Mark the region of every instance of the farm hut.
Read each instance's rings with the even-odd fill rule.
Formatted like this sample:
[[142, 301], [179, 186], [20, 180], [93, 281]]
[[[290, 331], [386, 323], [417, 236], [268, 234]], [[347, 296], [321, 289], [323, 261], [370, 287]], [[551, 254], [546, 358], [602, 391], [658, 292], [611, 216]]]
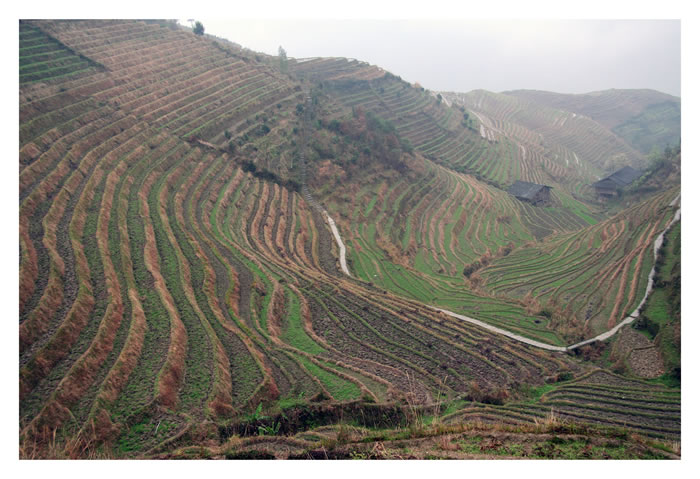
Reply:
[[592, 184], [599, 197], [604, 198], [609, 198], [619, 195], [619, 190], [632, 183], [642, 175], [642, 172], [628, 166], [626, 166], [611, 175]]
[[522, 201], [528, 202], [534, 205], [547, 205], [550, 201], [550, 193], [551, 187], [549, 186], [526, 182], [520, 181], [516, 181], [508, 190], [509, 194], [513, 195], [518, 199]]

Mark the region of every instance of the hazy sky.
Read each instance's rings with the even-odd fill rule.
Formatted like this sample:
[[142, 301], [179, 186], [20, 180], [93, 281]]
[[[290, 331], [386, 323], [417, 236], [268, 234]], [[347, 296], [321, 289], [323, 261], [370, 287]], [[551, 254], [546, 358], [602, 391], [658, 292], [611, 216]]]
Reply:
[[536, 89], [567, 93], [581, 93], [612, 88], [649, 88], [680, 96], [681, 37], [679, 20], [361, 20], [296, 20], [286, 19], [264, 20], [218, 20], [201, 18], [206, 32], [231, 40], [253, 50], [276, 55], [281, 44], [290, 57], [339, 56], [354, 58], [375, 64], [411, 82], [418, 82], [429, 90], [468, 91], [481, 88], [496, 92], [515, 89]]

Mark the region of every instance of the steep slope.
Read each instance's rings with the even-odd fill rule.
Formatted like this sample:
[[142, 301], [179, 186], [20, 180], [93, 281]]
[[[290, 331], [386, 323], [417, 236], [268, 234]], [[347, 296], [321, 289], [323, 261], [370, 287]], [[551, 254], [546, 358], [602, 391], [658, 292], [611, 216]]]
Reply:
[[[20, 86], [19, 210], [20, 264], [19, 326], [20, 438], [22, 457], [90, 456], [100, 454], [129, 457], [189, 444], [217, 443], [234, 434], [267, 434], [263, 417], [317, 408], [331, 415], [360, 404], [380, 413], [463, 399], [470, 403], [503, 402], [526, 388], [589, 372], [590, 366], [571, 357], [545, 352], [436, 312], [424, 302], [467, 308], [495, 323], [554, 342], [562, 342], [559, 333], [518, 298], [490, 294], [475, 277], [465, 280], [463, 265], [498, 257], [554, 232], [570, 234], [587, 224], [588, 209], [563, 199], [551, 209], [539, 210], [519, 204], [497, 187], [439, 164], [477, 144], [491, 150], [474, 168], [495, 185], [509, 164], [493, 145], [463, 124], [457, 109], [366, 64], [339, 61], [352, 71], [329, 68], [321, 84], [302, 81], [277, 69], [267, 59], [214, 38], [198, 36], [169, 22], [79, 20], [21, 22], [20, 52], [40, 43], [81, 60], [67, 71], [48, 66]], [[352, 279], [339, 272], [336, 247], [325, 220], [301, 189], [306, 185], [336, 219], [349, 248]], [[355, 106], [332, 81], [347, 82], [357, 71], [369, 78], [368, 99]], [[673, 410], [660, 433], [673, 438], [678, 422]], [[326, 61], [305, 62], [312, 72]]]
[[[296, 112], [306, 103], [300, 86], [251, 57], [168, 24], [86, 21], [33, 21], [29, 25], [76, 52], [105, 66], [105, 70], [76, 76], [49, 78], [20, 88], [20, 424], [24, 455], [44, 454], [56, 430], [65, 444], [87, 449], [107, 439], [118, 455], [141, 452], [209, 420], [233, 421], [263, 404], [268, 407], [311, 398], [388, 400], [411, 392], [420, 402], [431, 402], [439, 390], [451, 397], [477, 383], [487, 390], [507, 388], [523, 379], [522, 361], [532, 382], [541, 383], [541, 371], [578, 370], [578, 366], [449, 319], [415, 303], [339, 277], [330, 234], [321, 217], [281, 174], [285, 162], [294, 163], [305, 126]], [[473, 348], [486, 339], [504, 347], [487, 357]], [[229, 130], [234, 147], [216, 147], [217, 137]], [[273, 161], [274, 147], [283, 152], [280, 162]]]
[[376, 115], [393, 126], [403, 141], [422, 154], [457, 171], [469, 172], [486, 181], [503, 186], [520, 177], [517, 161], [513, 161], [511, 148], [507, 145], [492, 145], [464, 122], [463, 114], [458, 108], [449, 107], [440, 99], [417, 85], [411, 85], [392, 74], [360, 62], [348, 62], [343, 59], [326, 58], [290, 64], [290, 71], [302, 78], [307, 78], [317, 82], [324, 93], [339, 103], [336, 114], [345, 115], [349, 108], [360, 108]]

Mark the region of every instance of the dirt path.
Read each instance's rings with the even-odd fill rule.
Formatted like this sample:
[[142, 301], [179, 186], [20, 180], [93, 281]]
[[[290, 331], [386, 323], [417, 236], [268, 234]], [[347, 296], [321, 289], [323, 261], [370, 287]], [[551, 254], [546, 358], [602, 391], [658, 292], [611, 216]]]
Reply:
[[[506, 336], [517, 341], [547, 350], [559, 352], [566, 352], [597, 341], [603, 341], [613, 336], [624, 326], [632, 322], [639, 317], [641, 307], [645, 304], [653, 287], [654, 268], [649, 273], [645, 295], [640, 302], [634, 312], [611, 329], [592, 338], [566, 347], [556, 346], [530, 339], [470, 317], [462, 315], [437, 307], [426, 305], [432, 309], [469, 323], [473, 324], [498, 334]], [[339, 258], [341, 269], [345, 275], [352, 277], [347, 267], [346, 258], [346, 249], [338, 230], [334, 221], [320, 204], [312, 198], [306, 184], [305, 160], [302, 152], [300, 156], [302, 168], [302, 179], [303, 183], [302, 190], [304, 196], [307, 201], [320, 211], [328, 223], [339, 248]], [[673, 219], [654, 241], [654, 264], [656, 264], [658, 253], [665, 235], [676, 222], [680, 220], [681, 211], [680, 206]], [[680, 199], [680, 194], [668, 205], [672, 207], [677, 205]], [[310, 105], [310, 97], [307, 96], [307, 105]], [[578, 164], [578, 157], [574, 154]], [[481, 118], [477, 113], [476, 115], [480, 120]]]
[[[506, 336], [517, 341], [531, 345], [542, 349], [559, 352], [566, 352], [596, 341], [603, 341], [611, 337], [619, 331], [619, 329], [637, 319], [641, 308], [645, 303], [653, 287], [654, 268], [649, 273], [645, 295], [642, 299], [633, 313], [611, 329], [599, 335], [584, 341], [565, 347], [551, 345], [527, 338], [476, 319], [439, 308], [427, 305], [430, 308], [466, 322], [473, 324], [498, 334]], [[334, 222], [327, 213], [323, 210], [338, 244], [340, 251], [340, 262], [342, 270], [346, 275], [350, 276], [345, 260], [345, 248]], [[673, 219], [657, 237], [654, 244], [654, 264], [656, 264], [658, 253], [665, 235], [676, 222], [680, 220], [681, 212], [679, 207]], [[678, 204], [680, 198], [680, 194], [668, 205], [673, 206]]]
[[568, 348], [564, 347], [551, 345], [527, 338], [514, 333], [494, 326], [467, 316], [462, 315], [443, 309], [430, 306], [433, 309], [463, 321], [471, 323], [495, 333], [503, 335], [515, 340], [543, 349], [560, 352], [566, 352]]
[[[616, 334], [621, 327], [632, 322], [639, 317], [640, 310], [647, 300], [653, 288], [654, 271], [653, 267], [649, 274], [646, 290], [644, 296], [633, 313], [611, 329], [599, 335], [592, 338], [570, 346], [567, 349], [571, 350], [584, 345], [597, 341], [602, 341], [607, 339]], [[661, 233], [659, 234], [654, 243], [654, 264], [656, 264], [658, 257], [658, 252], [661, 248], [664, 236], [676, 222], [680, 220], [681, 212], [680, 207], [676, 212], [673, 219]], [[680, 199], [680, 194], [668, 205], [673, 206], [677, 205]]]
[[[300, 164], [302, 171], [302, 193], [306, 201], [319, 211], [330, 227], [339, 249], [339, 259], [341, 269], [345, 275], [352, 277], [347, 266], [346, 259], [346, 249], [338, 230], [335, 222], [326, 211], [311, 195], [306, 182], [306, 164], [304, 154], [304, 148], [306, 145], [306, 132], [305, 132], [304, 141], [300, 157]], [[311, 108], [311, 97], [306, 95], [306, 109]], [[305, 121], [305, 128], [307, 121], [308, 117]]]
[[340, 236], [339, 232], [333, 219], [332, 219], [324, 209], [324, 214], [334, 236], [339, 248], [339, 253], [340, 265], [342, 270], [347, 276], [351, 276], [349, 271], [347, 267], [346, 258], [346, 249], [344, 244]]

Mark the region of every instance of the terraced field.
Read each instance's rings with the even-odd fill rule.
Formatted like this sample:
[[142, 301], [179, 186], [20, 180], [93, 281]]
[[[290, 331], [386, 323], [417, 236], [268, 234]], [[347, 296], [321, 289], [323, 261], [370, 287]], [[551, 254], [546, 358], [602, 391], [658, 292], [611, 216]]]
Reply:
[[[649, 271], [648, 242], [672, 212], [663, 208], [678, 191], [667, 191], [608, 220], [563, 192], [551, 209], [522, 205], [493, 185], [516, 178], [521, 164], [506, 141], [495, 146], [461, 125], [462, 113], [368, 65], [353, 61], [317, 59], [291, 63], [293, 73], [315, 79], [313, 87], [277, 70], [251, 53], [168, 22], [85, 21], [27, 21], [20, 24], [19, 312], [20, 450], [21, 457], [139, 457], [189, 444], [226, 440], [236, 430], [242, 435], [269, 433], [262, 418], [310, 407], [338, 411], [350, 404], [376, 404], [381, 411], [463, 401], [506, 401], [524, 388], [542, 387], [553, 378], [573, 376], [584, 382], [591, 365], [574, 358], [537, 349], [437, 312], [429, 305], [440, 305], [551, 344], [565, 344], [565, 324], [553, 325], [558, 315], [542, 316], [538, 304], [579, 294], [578, 306], [593, 297], [583, 283], [551, 292], [552, 277], [535, 277], [527, 255], [552, 258], [545, 266], [562, 278], [572, 265], [583, 265], [591, 275], [612, 275], [609, 285], [623, 291], [614, 298], [601, 298], [590, 324], [614, 323], [625, 311], [640, 281]], [[317, 147], [322, 135], [335, 142], [324, 126], [353, 115], [349, 105], [361, 106], [396, 125], [381, 138], [389, 144], [396, 133], [416, 146], [402, 153], [405, 175], [385, 165], [371, 167], [378, 176], [347, 184], [324, 180], [353, 162], [349, 154], [371, 149], [367, 140], [338, 130], [337, 144], [351, 144], [345, 157], [319, 158]], [[338, 225], [348, 250], [351, 278], [339, 271], [337, 246], [326, 221], [304, 191], [310, 187]], [[542, 409], [565, 402], [571, 417], [587, 402], [563, 385], [528, 416], [538, 418]], [[51, 56], [80, 59], [45, 67], [27, 55], [34, 45], [50, 49]], [[669, 421], [641, 431], [674, 437], [679, 419], [671, 407]], [[523, 300], [514, 271], [529, 273], [539, 282]], [[455, 158], [468, 150], [478, 160], [463, 171], [481, 171], [479, 177], [456, 171]], [[361, 81], [370, 89], [337, 95], [332, 82]], [[584, 245], [596, 245], [604, 256], [581, 253]], [[38, 75], [22, 77], [25, 63]], [[611, 412], [609, 423], [623, 420]]]
[[613, 89], [578, 95], [570, 95], [530, 90], [519, 90], [505, 93], [519, 98], [526, 99], [554, 108], [568, 111], [587, 116], [611, 130], [626, 141], [629, 145], [645, 154], [649, 153], [654, 147], [660, 148], [665, 144], [676, 145], [680, 142], [681, 120], [681, 98], [651, 90], [629, 90]]
[[517, 402], [503, 406], [470, 406], [445, 416], [444, 421], [448, 423], [462, 422], [467, 418], [474, 420], [504, 422], [514, 424], [532, 423], [534, 416], [541, 424], [553, 419], [564, 423], [572, 422], [593, 424], [616, 428], [622, 428], [654, 437], [665, 437], [680, 438], [680, 396], [679, 391], [659, 385], [651, 385], [647, 382], [633, 380], [601, 370], [596, 370], [581, 376], [575, 380], [555, 385], [547, 385], [532, 392], [536, 397], [526, 402]]
[[515, 297], [509, 299], [488, 294], [481, 270], [490, 263], [506, 257], [520, 245], [536, 241], [537, 235], [550, 233], [554, 231], [581, 228], [585, 222], [562, 208], [545, 211], [520, 203], [500, 190], [477, 181], [472, 177], [458, 174], [425, 161], [423, 175], [419, 178], [405, 178], [388, 179], [355, 192], [335, 193], [327, 198], [330, 212], [340, 227], [348, 249], [349, 262], [354, 273], [359, 279], [426, 303], [465, 313], [546, 342], [562, 345], [562, 338], [549, 328], [548, 319], [535, 315], [539, 310], [527, 312], [526, 304]]
[[477, 90], [467, 93], [445, 93], [445, 97], [457, 104], [461, 104], [479, 118], [486, 135], [493, 139], [505, 137], [513, 139], [525, 164], [523, 179], [530, 182], [560, 185], [569, 193], [579, 197], [590, 196], [589, 184], [625, 165], [641, 167], [645, 161], [641, 154], [605, 127], [585, 116], [568, 111], [558, 110], [529, 100], [527, 96], [518, 96]]
[[521, 169], [512, 143], [493, 144], [479, 136], [477, 131], [466, 126], [463, 112], [456, 107], [449, 107], [421, 87], [413, 86], [389, 73], [378, 71], [366, 64], [353, 63], [338, 59], [328, 58], [304, 62], [294, 67], [293, 71], [302, 78], [310, 78], [321, 82], [323, 91], [345, 108], [360, 108], [373, 113], [395, 126], [398, 134], [414, 148], [425, 156], [461, 172], [468, 172], [498, 185], [508, 185], [521, 177]]
[[103, 69], [100, 64], [81, 55], [56, 40], [41, 30], [26, 23], [20, 23], [20, 56], [19, 60], [20, 84], [28, 84], [40, 81], [53, 81], [80, 76], [89, 75]]
[[653, 265], [653, 243], [674, 217], [674, 208], [669, 206], [680, 190], [672, 189], [600, 223], [570, 235], [562, 235], [535, 247], [520, 249], [506, 258], [494, 260], [483, 272], [487, 286], [493, 293], [532, 298], [549, 308], [550, 315], [566, 319], [567, 325], [573, 328], [570, 334], [589, 337], [612, 327], [623, 317], [634, 311], [644, 295], [647, 284], [646, 279]]

